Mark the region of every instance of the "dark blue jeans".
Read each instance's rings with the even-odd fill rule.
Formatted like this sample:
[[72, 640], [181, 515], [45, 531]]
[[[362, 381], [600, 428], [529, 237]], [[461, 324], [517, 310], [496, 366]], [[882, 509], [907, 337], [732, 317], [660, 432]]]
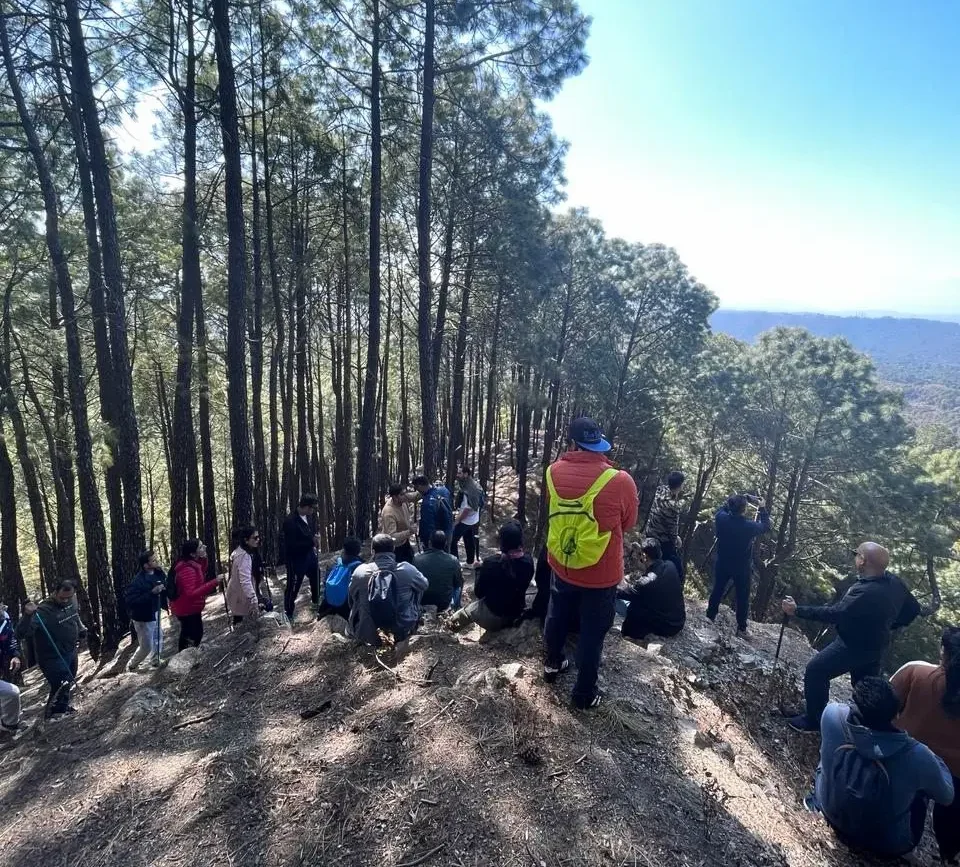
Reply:
[[605, 588], [582, 588], [569, 583], [554, 574], [552, 578], [550, 599], [544, 627], [544, 636], [547, 666], [557, 668], [564, 660], [564, 647], [569, 630], [571, 613], [579, 608], [579, 634], [576, 653], [577, 677], [572, 694], [573, 703], [580, 707], [587, 707], [597, 695], [597, 682], [604, 638], [614, 622], [616, 593], [616, 586]]
[[868, 652], [852, 650], [838, 637], [812, 658], [805, 669], [804, 686], [806, 705], [806, 715], [808, 722], [818, 726], [825, 707], [829, 699], [829, 685], [831, 680], [849, 672], [854, 685], [864, 677], [880, 674], [880, 653], [873, 650]]
[[66, 665], [58, 658], [38, 663], [50, 689], [50, 693], [45, 710], [45, 715], [48, 719], [51, 715], [66, 712], [69, 706], [70, 686], [74, 680], [77, 672], [78, 658], [75, 651], [71, 656], [65, 658]]
[[731, 581], [734, 585], [736, 597], [736, 616], [738, 628], [745, 629], [747, 625], [750, 591], [750, 572], [733, 572], [718, 565], [716, 571], [714, 585], [710, 597], [707, 610], [707, 616], [712, 619], [716, 616], [721, 602]]

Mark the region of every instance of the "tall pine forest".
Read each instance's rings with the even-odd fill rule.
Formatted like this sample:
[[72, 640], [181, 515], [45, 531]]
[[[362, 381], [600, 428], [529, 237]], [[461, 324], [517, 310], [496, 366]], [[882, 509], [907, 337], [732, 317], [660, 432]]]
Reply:
[[[880, 385], [871, 361], [843, 341], [778, 327], [750, 345], [711, 332], [708, 321], [718, 302], [663, 238], [635, 244], [609, 236], [589, 213], [564, 207], [564, 143], [553, 133], [545, 104], [588, 63], [590, 23], [573, 0], [319, 0], [315, 3], [218, 0], [0, 0], [0, 597], [18, 617], [23, 599], [45, 593], [61, 577], [78, 580], [83, 617], [95, 627], [94, 653], [111, 653], [129, 628], [121, 599], [143, 549], [154, 547], [166, 564], [186, 538], [205, 539], [212, 573], [226, 560], [232, 527], [252, 523], [262, 530], [265, 563], [278, 560], [278, 524], [303, 492], [317, 493], [320, 532], [331, 551], [350, 533], [369, 538], [389, 484], [422, 472], [452, 485], [457, 464], [469, 464], [495, 504], [497, 518], [518, 517], [535, 549], [544, 534], [543, 471], [564, 446], [566, 425], [574, 415], [591, 414], [616, 442], [614, 460], [635, 475], [645, 515], [659, 479], [674, 467], [687, 472], [688, 511], [680, 529], [693, 587], [708, 580], [713, 512], [731, 491], [756, 492], [773, 510], [774, 530], [756, 546], [754, 617], [773, 620], [781, 594], [825, 601], [850, 578], [853, 545], [872, 537], [890, 546], [894, 567], [927, 603], [935, 581], [944, 600], [938, 618], [955, 622], [959, 610], [960, 446], [948, 428], [909, 426], [901, 395]], [[933, 656], [937, 625], [931, 618], [901, 637], [912, 655]]]

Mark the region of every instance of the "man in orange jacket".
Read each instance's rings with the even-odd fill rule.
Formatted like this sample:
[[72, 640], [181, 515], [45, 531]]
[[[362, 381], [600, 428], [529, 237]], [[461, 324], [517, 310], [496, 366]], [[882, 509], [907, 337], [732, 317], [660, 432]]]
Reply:
[[576, 418], [569, 426], [569, 450], [548, 469], [546, 482], [548, 490], [548, 558], [552, 571], [550, 600], [544, 628], [545, 654], [544, 679], [551, 683], [570, 666], [563, 654], [571, 613], [579, 609], [580, 629], [576, 653], [577, 679], [572, 694], [573, 704], [582, 709], [597, 707], [600, 703], [597, 680], [604, 639], [614, 620], [617, 586], [623, 578], [623, 534], [637, 524], [638, 496], [635, 481], [626, 471], [617, 471], [604, 455], [611, 448], [597, 423], [590, 418]]

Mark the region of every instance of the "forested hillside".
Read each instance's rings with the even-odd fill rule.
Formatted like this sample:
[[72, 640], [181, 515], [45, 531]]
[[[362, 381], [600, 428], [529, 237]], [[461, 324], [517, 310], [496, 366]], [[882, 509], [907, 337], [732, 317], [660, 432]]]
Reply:
[[[186, 537], [205, 538], [215, 567], [226, 555], [232, 528], [251, 521], [262, 529], [266, 562], [276, 560], [278, 520], [303, 491], [318, 493], [320, 530], [331, 550], [351, 531], [368, 537], [389, 482], [410, 479], [416, 468], [450, 481], [457, 462], [468, 461], [498, 506], [526, 523], [532, 545], [543, 535], [545, 508], [539, 484], [572, 416], [590, 412], [617, 444], [615, 459], [637, 476], [645, 509], [659, 477], [677, 465], [688, 471], [689, 515], [682, 528], [685, 556], [708, 572], [712, 509], [733, 490], [756, 490], [773, 510], [776, 530], [756, 548], [758, 618], [788, 589], [801, 598], [828, 595], [848, 572], [851, 541], [872, 536], [892, 547], [896, 568], [924, 595], [929, 574], [939, 574], [947, 603], [956, 604], [955, 542], [960, 532], [960, 454], [953, 439], [911, 432], [899, 396], [881, 387], [871, 362], [845, 341], [791, 329], [769, 330], [752, 347], [709, 331], [716, 297], [692, 276], [664, 237], [640, 245], [607, 236], [599, 222], [579, 210], [560, 213], [564, 149], [538, 105], [587, 63], [588, 22], [572, 0], [462, 3], [439, 0], [345, 0], [317, 5], [148, 0], [85, 7], [72, 0], [2, 0], [0, 20], [0, 286], [4, 291], [0, 335], [0, 595], [13, 609], [63, 575], [82, 581], [82, 609], [109, 652], [127, 631], [121, 597], [142, 548], [155, 545], [165, 563]], [[147, 159], [117, 152], [110, 131], [146, 93], [161, 97], [155, 149]], [[495, 490], [503, 460], [513, 464], [511, 490]]]
[[714, 313], [710, 321], [715, 329], [751, 343], [759, 334], [778, 325], [804, 328], [817, 336], [845, 338], [857, 349], [871, 356], [883, 381], [904, 390], [909, 417], [919, 424], [946, 424], [955, 433], [960, 433], [960, 323], [916, 318], [839, 316], [731, 310], [722, 309]]

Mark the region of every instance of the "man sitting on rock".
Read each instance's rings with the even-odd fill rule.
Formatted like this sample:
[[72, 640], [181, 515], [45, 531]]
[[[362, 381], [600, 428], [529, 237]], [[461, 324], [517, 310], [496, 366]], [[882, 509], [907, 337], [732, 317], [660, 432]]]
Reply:
[[884, 677], [870, 676], [858, 681], [854, 688], [854, 707], [837, 703], [828, 704], [822, 716], [822, 744], [814, 794], [807, 804], [821, 812], [845, 844], [865, 854], [891, 859], [903, 856], [915, 848], [923, 835], [929, 798], [941, 804], [950, 804], [954, 796], [952, 777], [944, 762], [928, 748], [893, 726], [893, 721], [900, 709], [900, 702], [889, 682]]
[[815, 656], [807, 665], [804, 678], [806, 712], [790, 718], [789, 726], [798, 732], [817, 732], [820, 728], [820, 717], [828, 699], [830, 681], [848, 672], [854, 685], [864, 677], [878, 674], [882, 657], [890, 641], [891, 629], [909, 625], [921, 612], [920, 605], [897, 576], [888, 572], [889, 554], [886, 549], [874, 542], [865, 542], [855, 551], [855, 563], [859, 578], [837, 604], [822, 606], [799, 606], [791, 596], [783, 600], [782, 609], [787, 616], [816, 620], [835, 625], [838, 637]]
[[624, 637], [643, 642], [650, 634], [666, 638], [675, 636], [683, 629], [685, 622], [685, 607], [682, 582], [673, 561], [663, 558], [661, 546], [656, 539], [648, 538], [641, 543], [640, 559], [642, 575], [634, 579], [624, 579], [618, 588], [617, 598], [628, 603], [627, 613], [620, 632]]
[[428, 586], [428, 581], [413, 564], [397, 561], [392, 536], [378, 533], [372, 540], [373, 561], [358, 566], [353, 573], [349, 588], [350, 613], [347, 634], [361, 642], [375, 647], [381, 644], [381, 633], [393, 636], [398, 652], [402, 652], [410, 635], [416, 630], [421, 612], [421, 596]]
[[520, 619], [524, 609], [527, 589], [534, 574], [534, 564], [530, 555], [524, 552], [522, 526], [516, 521], [507, 521], [498, 532], [500, 553], [482, 561], [474, 587], [476, 601], [455, 613], [448, 622], [448, 627], [455, 631], [463, 628], [472, 622], [489, 631], [500, 630], [513, 625]]
[[429, 605], [436, 606], [438, 613], [448, 610], [457, 590], [461, 589], [463, 581], [461, 567], [458, 557], [447, 552], [448, 540], [445, 531], [435, 530], [430, 539], [430, 548], [414, 557], [414, 566], [427, 578], [429, 585], [421, 601], [424, 606]]

